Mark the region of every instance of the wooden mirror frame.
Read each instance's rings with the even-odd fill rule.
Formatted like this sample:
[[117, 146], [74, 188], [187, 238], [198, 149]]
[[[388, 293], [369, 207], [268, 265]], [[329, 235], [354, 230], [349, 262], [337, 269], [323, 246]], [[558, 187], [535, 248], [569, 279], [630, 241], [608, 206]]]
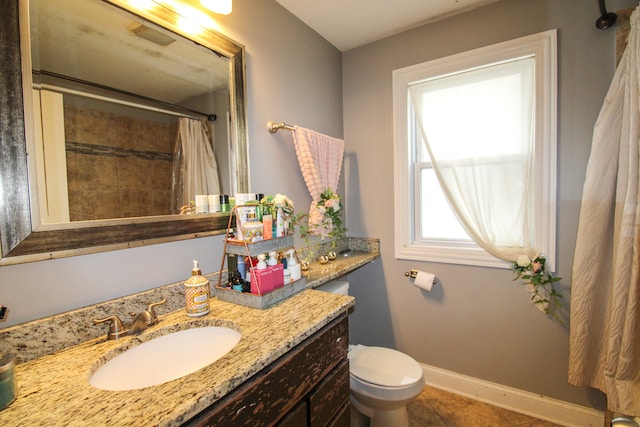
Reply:
[[[0, 265], [6, 265], [86, 254], [221, 234], [226, 232], [229, 219], [229, 213], [218, 213], [194, 215], [174, 215], [66, 223], [62, 229], [35, 231], [32, 222], [30, 193], [36, 191], [29, 178], [30, 171], [27, 159], [28, 146], [32, 140], [33, 122], [25, 112], [31, 111], [31, 99], [28, 78], [31, 74], [29, 43], [21, 43], [21, 36], [28, 35], [28, 22], [24, 17], [28, 12], [28, 0], [6, 0], [0, 8], [0, 42], [6, 55], [0, 66], [0, 109]], [[249, 192], [249, 175], [248, 142], [246, 126], [245, 54], [243, 47], [210, 28], [204, 28], [200, 35], [185, 34], [177, 25], [179, 13], [154, 0], [156, 7], [151, 10], [138, 10], [125, 0], [102, 0], [139, 16], [206, 47], [229, 59], [230, 81], [230, 106], [232, 126], [231, 138], [235, 143], [235, 192]], [[187, 0], [177, 2], [192, 8]]]

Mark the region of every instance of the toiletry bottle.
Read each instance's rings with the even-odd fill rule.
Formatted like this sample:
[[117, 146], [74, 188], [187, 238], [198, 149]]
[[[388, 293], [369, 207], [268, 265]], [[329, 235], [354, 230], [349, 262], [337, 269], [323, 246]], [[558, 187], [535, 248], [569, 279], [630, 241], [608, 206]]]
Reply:
[[231, 209], [230, 203], [228, 195], [221, 195], [219, 196], [220, 200], [220, 206], [221, 212], [229, 212]]
[[266, 214], [262, 216], [263, 232], [263, 238], [264, 240], [268, 240], [272, 238], [273, 234], [273, 229], [272, 231], [273, 224], [272, 215], [270, 214]]
[[[228, 253], [227, 256], [227, 268], [228, 274], [231, 274], [236, 271], [239, 270], [238, 265], [238, 261], [239, 263], [238, 257], [236, 254]], [[240, 262], [244, 262], [241, 259]]]
[[267, 268], [267, 265], [265, 261], [266, 260], [266, 256], [264, 254], [260, 254], [257, 258], [258, 258], [258, 264], [257, 262], [256, 267], [258, 270], [262, 270]]
[[284, 214], [282, 210], [283, 209], [277, 209], [275, 225], [276, 225], [276, 232], [274, 237], [281, 237], [285, 236], [285, 227]]
[[294, 249], [289, 250], [288, 266], [290, 273], [292, 281], [298, 281], [301, 277], [301, 267], [296, 258]]
[[263, 198], [264, 198], [264, 194], [262, 193], [256, 193], [255, 196], [255, 200], [259, 201], [258, 202], [258, 204], [256, 207], [256, 217], [258, 221], [262, 222], [263, 214], [264, 214], [263, 210], [263, 206], [260, 203]]
[[242, 278], [238, 272], [235, 272], [232, 287], [233, 290], [241, 292], [243, 291], [245, 282]]
[[185, 290], [186, 306], [187, 315], [193, 317], [201, 316], [206, 314], [210, 311], [209, 304], [209, 294], [210, 292], [208, 280], [203, 276], [199, 267], [197, 260], [193, 260], [192, 276], [184, 283]]
[[285, 285], [290, 283], [292, 281], [290, 271], [288, 267], [287, 261], [286, 257], [281, 259], [281, 264], [283, 265], [283, 269], [284, 283]]
[[276, 251], [272, 251], [268, 253], [269, 257], [267, 264], [269, 266], [274, 266], [278, 264], [277, 253]]
[[237, 271], [239, 272], [240, 276], [243, 281], [246, 280], [246, 265], [243, 259], [240, 263], [239, 261], [237, 264]]

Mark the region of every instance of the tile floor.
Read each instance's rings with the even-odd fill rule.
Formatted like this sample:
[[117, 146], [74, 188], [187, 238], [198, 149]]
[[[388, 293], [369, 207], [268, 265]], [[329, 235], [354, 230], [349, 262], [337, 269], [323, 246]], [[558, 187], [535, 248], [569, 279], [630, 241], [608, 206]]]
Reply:
[[438, 389], [426, 386], [414, 402], [408, 405], [408, 414], [411, 427], [521, 427], [560, 427], [556, 424], [497, 407]]

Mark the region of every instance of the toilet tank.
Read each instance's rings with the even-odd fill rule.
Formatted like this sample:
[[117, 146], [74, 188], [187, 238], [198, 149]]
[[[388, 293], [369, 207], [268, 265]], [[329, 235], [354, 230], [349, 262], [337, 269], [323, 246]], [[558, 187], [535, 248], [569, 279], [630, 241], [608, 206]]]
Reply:
[[349, 281], [342, 279], [334, 280], [327, 283], [314, 289], [321, 291], [337, 294], [344, 295], [348, 295], [349, 285]]

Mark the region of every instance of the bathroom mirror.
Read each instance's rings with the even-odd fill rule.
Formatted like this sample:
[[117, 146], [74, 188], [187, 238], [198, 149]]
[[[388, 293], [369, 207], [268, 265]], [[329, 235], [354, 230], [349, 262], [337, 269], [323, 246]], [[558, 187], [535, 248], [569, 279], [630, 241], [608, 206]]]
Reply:
[[[67, 159], [87, 148], [83, 141], [69, 141], [69, 129], [98, 127], [97, 134], [136, 135], [130, 140], [145, 141], [139, 130], [114, 131], [117, 123], [152, 120], [156, 132], [156, 122], [169, 120], [174, 135], [176, 117], [183, 116], [198, 118], [212, 114], [218, 117], [211, 127], [223, 194], [248, 191], [248, 169], [245, 104], [244, 48], [212, 29], [216, 23], [197, 3], [186, 0], [161, 1], [93, 0], [34, 0], [52, 7], [30, 7], [26, 0], [12, 0], [2, 4], [2, 41], [12, 45], [1, 76], [8, 95], [2, 97], [1, 152], [0, 190], [3, 195], [0, 231], [3, 265], [130, 247], [223, 233], [228, 225], [229, 213], [215, 213], [188, 215], [164, 215], [165, 211], [127, 214], [117, 213], [112, 217], [83, 218], [76, 222], [71, 217], [49, 215], [61, 193], [71, 192], [71, 176], [84, 172], [80, 187], [91, 189], [89, 206], [114, 204], [113, 199], [98, 190], [117, 179], [109, 177], [116, 170], [102, 165], [91, 171], [89, 160], [75, 160], [76, 172], [44, 169], [41, 163], [55, 166], [56, 157], [37, 162], [42, 128], [33, 124], [47, 121], [46, 116], [34, 116], [44, 103], [36, 93], [52, 92], [54, 97], [65, 98], [65, 103], [54, 101], [52, 111], [65, 109], [61, 156]], [[152, 175], [159, 169], [170, 169], [172, 147], [160, 153], [148, 143], [141, 147], [115, 147], [111, 145], [88, 148], [91, 155], [107, 153], [109, 158], [159, 156], [161, 162], [147, 167], [137, 164], [138, 180], [145, 178], [147, 183], [161, 180]], [[77, 3], [90, 8], [86, 13], [92, 18], [72, 22], [73, 13], [62, 10]], [[87, 119], [67, 122], [66, 111], [75, 109], [98, 111]], [[125, 195], [132, 205], [159, 193], [156, 188]], [[117, 31], [125, 34], [119, 42], [107, 38], [110, 14], [117, 18]], [[50, 31], [64, 34], [64, 41], [54, 43], [57, 53], [45, 45]], [[56, 175], [69, 180], [69, 188], [55, 190]], [[95, 126], [92, 117], [109, 117], [105, 124]], [[175, 53], [164, 53], [159, 45], [168, 42]], [[150, 136], [148, 140], [167, 139], [174, 144], [173, 136]], [[44, 18], [46, 10], [57, 12], [56, 18]], [[72, 41], [74, 37], [88, 50], [84, 52]], [[138, 58], [142, 68], [122, 68], [131, 66]], [[27, 34], [30, 22], [32, 31], [41, 34]], [[71, 28], [75, 26], [80, 32], [79, 38]], [[124, 56], [111, 58], [112, 51]], [[119, 101], [103, 103], [104, 98]], [[66, 68], [71, 61], [75, 68]], [[66, 43], [73, 46], [64, 51]], [[26, 19], [30, 8], [33, 15]]]

